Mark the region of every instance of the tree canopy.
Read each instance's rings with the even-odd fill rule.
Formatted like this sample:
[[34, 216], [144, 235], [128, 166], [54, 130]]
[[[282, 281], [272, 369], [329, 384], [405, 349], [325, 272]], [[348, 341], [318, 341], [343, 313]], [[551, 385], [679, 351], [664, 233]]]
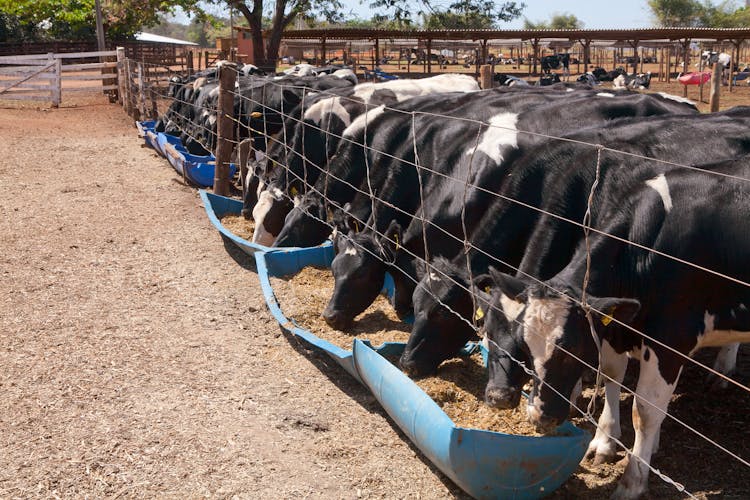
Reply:
[[[17, 27], [17, 31], [23, 34], [25, 39], [51, 39], [82, 40], [95, 38], [95, 0], [0, 0], [0, 12], [4, 15], [0, 23]], [[158, 23], [161, 14], [171, 12], [177, 7], [181, 7], [187, 11], [202, 14], [202, 10], [198, 4], [198, 0], [110, 0], [102, 3], [102, 9], [106, 35], [110, 39], [129, 37], [145, 26], [152, 26]]]
[[705, 27], [724, 28], [748, 26], [750, 22], [750, 10], [744, 7], [738, 8], [735, 2], [727, 0], [717, 3], [707, 0], [702, 2], [697, 0], [649, 0], [648, 4], [657, 25], [664, 27]]
[[569, 13], [554, 13], [549, 21], [545, 21], [533, 22], [528, 19], [524, 19], [524, 29], [580, 29], [584, 27], [584, 23], [574, 15]]

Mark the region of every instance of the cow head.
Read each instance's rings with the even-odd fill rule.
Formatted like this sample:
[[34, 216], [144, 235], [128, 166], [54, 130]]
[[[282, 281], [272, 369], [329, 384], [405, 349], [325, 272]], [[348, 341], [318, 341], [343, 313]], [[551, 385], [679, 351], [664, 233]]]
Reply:
[[401, 369], [411, 376], [420, 376], [429, 374], [435, 371], [441, 362], [454, 356], [475, 335], [474, 320], [481, 320], [484, 313], [474, 309], [475, 302], [472, 298], [472, 293], [483, 295], [486, 302], [489, 298], [483, 291], [490, 281], [489, 275], [483, 275], [474, 279], [474, 284], [470, 280], [467, 271], [446, 259], [438, 257], [433, 262], [413, 293], [414, 317], [414, 324], [408, 341], [400, 360]]
[[323, 243], [331, 232], [331, 227], [328, 223], [329, 216], [324, 203], [320, 198], [314, 195], [305, 195], [296, 204], [286, 216], [283, 225], [276, 239], [273, 243], [273, 247], [284, 247], [297, 246], [304, 247], [315, 246]]
[[383, 287], [386, 266], [379, 249], [379, 236], [370, 230], [359, 232], [354, 231], [362, 228], [363, 224], [347, 214], [348, 224], [354, 227], [346, 235], [337, 227], [334, 243], [336, 254], [331, 266], [335, 282], [333, 294], [322, 314], [327, 323], [334, 328], [344, 330], [350, 327], [355, 317], [365, 311], [368, 306], [374, 302]]
[[523, 322], [523, 312], [524, 304], [520, 297], [523, 289], [514, 290], [512, 295], [508, 295], [495, 284], [501, 279], [500, 273], [493, 268], [489, 268], [493, 283], [484, 290], [490, 294], [492, 306], [488, 308], [484, 322], [488, 347], [488, 384], [485, 391], [485, 402], [490, 406], [503, 409], [514, 408], [519, 404], [523, 386], [531, 378], [524, 368], [532, 368], [527, 348], [522, 338], [517, 337], [516, 322]]
[[[585, 369], [584, 362], [594, 366], [598, 363], [598, 353], [585, 312], [571, 297], [579, 297], [581, 292], [553, 278], [546, 282], [527, 286], [524, 282], [504, 273], [497, 276], [497, 284], [503, 293], [526, 303], [522, 322], [516, 324], [518, 338], [522, 338], [529, 350], [529, 355], [538, 378], [534, 391], [527, 408], [529, 420], [543, 433], [552, 432], [568, 417], [574, 390]], [[604, 329], [617, 327], [610, 324], [614, 318], [622, 322], [630, 322], [640, 309], [640, 302], [632, 299], [588, 296], [587, 301], [591, 308], [598, 335], [605, 335]]]

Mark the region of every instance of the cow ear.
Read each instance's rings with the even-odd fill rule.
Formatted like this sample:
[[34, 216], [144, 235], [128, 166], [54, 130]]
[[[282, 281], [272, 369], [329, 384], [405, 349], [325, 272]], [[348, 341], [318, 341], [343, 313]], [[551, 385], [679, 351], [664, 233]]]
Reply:
[[301, 101], [301, 97], [295, 92], [289, 89], [283, 89], [283, 100], [285, 112], [286, 111], [290, 110], [294, 107]]
[[494, 281], [491, 275], [486, 273], [473, 277], [473, 283], [475, 288], [487, 294], [491, 294], [491, 290], [494, 285]]
[[400, 249], [403, 242], [403, 235], [401, 225], [396, 220], [392, 220], [388, 227], [381, 238], [381, 245], [391, 253], [391, 256], [395, 256]]
[[524, 292], [529, 284], [529, 281], [522, 278], [515, 277], [497, 270], [491, 267], [489, 271], [494, 283], [502, 292], [505, 295], [513, 300], [519, 301], [523, 301]]
[[639, 311], [641, 306], [640, 302], [634, 299], [607, 297], [602, 298], [594, 297], [589, 297], [588, 302], [591, 307], [602, 313], [594, 313], [595, 317], [605, 326], [609, 325], [613, 318], [624, 323], [630, 323]]
[[344, 215], [343, 216], [343, 224], [348, 231], [352, 231], [356, 233], [360, 232], [363, 228], [363, 224], [353, 215], [351, 213], [351, 203], [346, 203], [343, 208]]

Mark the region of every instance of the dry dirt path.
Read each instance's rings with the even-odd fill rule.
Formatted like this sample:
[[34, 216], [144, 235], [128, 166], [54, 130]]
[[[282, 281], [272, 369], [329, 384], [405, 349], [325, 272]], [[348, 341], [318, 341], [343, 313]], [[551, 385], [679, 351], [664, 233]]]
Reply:
[[210, 226], [195, 190], [181, 185], [175, 172], [149, 149], [142, 148], [135, 129], [120, 108], [98, 97], [56, 110], [0, 109], [0, 242], [0, 395], [0, 497], [107, 497], [378, 498], [452, 498], [464, 495], [418, 453], [392, 424], [368, 392], [337, 367], [286, 338], [266, 310], [252, 262], [245, 255], [223, 245], [219, 234]]

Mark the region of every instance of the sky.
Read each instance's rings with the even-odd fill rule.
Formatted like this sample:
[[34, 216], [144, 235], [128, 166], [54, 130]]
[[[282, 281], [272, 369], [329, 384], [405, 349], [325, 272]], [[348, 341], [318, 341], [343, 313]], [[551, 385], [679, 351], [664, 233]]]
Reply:
[[[509, 23], [502, 23], [499, 29], [522, 29], [524, 17], [534, 22], [547, 21], [556, 13], [564, 13], [573, 14], [584, 23], [584, 28], [645, 28], [651, 26], [651, 13], [646, 0], [627, 0], [623, 1], [603, 0], [522, 0], [526, 5], [521, 18]], [[342, 0], [342, 3], [360, 17], [368, 18], [373, 14], [367, 6], [368, 0], [361, 4], [356, 0]], [[437, 1], [442, 4], [449, 4], [450, 0]]]
[[[647, 0], [627, 0], [623, 1], [603, 0], [520, 0], [527, 4], [520, 19], [507, 23], [502, 23], [499, 27], [503, 29], [522, 29], [524, 17], [533, 22], [547, 21], [555, 14], [560, 13], [573, 14], [584, 23], [584, 28], [645, 28], [651, 26], [651, 14], [647, 4]], [[357, 0], [341, 0], [346, 13], [352, 12], [355, 16], [368, 19], [374, 14], [368, 6], [371, 0], [365, 0], [361, 3]], [[448, 5], [452, 0], [432, 0], [437, 4]], [[183, 15], [177, 15], [178, 22], [187, 22], [187, 18]], [[209, 9], [218, 13], [227, 9]]]

